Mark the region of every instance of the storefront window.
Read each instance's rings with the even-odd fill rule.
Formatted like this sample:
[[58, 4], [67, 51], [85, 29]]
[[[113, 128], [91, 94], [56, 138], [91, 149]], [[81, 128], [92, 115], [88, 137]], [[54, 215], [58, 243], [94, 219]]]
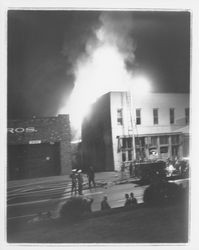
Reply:
[[160, 144], [168, 144], [168, 136], [160, 136]]
[[171, 135], [171, 140], [172, 144], [179, 144], [179, 135], [173, 135], [172, 137]]
[[151, 144], [152, 146], [156, 146], [157, 144], [157, 136], [153, 136], [155, 137], [151, 137]]
[[168, 153], [168, 147], [160, 147], [160, 153]]

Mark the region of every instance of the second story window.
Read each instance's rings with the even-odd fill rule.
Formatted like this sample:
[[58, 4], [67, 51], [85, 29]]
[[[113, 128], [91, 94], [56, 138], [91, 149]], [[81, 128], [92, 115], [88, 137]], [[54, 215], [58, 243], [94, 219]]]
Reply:
[[170, 108], [170, 124], [174, 124], [175, 119], [174, 114], [174, 108]]
[[120, 109], [117, 109], [117, 124], [119, 125], [123, 125], [123, 111], [120, 107]]
[[154, 124], [158, 124], [158, 109], [156, 108], [157, 109], [153, 109], [153, 122]]
[[141, 124], [141, 109], [136, 109], [136, 123], [137, 125]]
[[185, 108], [185, 123], [188, 124], [189, 124], [189, 108]]

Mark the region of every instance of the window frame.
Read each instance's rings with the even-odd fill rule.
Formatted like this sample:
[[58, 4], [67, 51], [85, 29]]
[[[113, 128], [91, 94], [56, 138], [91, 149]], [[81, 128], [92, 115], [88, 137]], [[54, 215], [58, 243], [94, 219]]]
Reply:
[[[158, 108], [153, 108], [153, 123], [154, 125], [158, 125], [159, 123], [159, 117]], [[157, 112], [156, 114], [154, 113]]]
[[141, 125], [141, 110], [142, 109], [138, 108], [136, 110], [136, 125]]
[[175, 109], [174, 108], [170, 108], [169, 112], [170, 118], [170, 124], [175, 124]]
[[118, 108], [117, 111], [117, 125], [122, 126], [123, 124], [123, 109], [122, 108]]

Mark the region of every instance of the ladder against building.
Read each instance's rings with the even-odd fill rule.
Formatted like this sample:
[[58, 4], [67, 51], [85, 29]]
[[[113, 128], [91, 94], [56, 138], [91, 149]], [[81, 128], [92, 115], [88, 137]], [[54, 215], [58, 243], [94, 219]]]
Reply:
[[136, 127], [133, 111], [132, 99], [132, 95], [130, 91], [127, 91], [126, 94], [126, 101], [128, 117], [128, 136], [132, 136], [132, 140], [133, 156], [133, 160], [136, 160], [135, 142], [135, 135], [134, 131]]

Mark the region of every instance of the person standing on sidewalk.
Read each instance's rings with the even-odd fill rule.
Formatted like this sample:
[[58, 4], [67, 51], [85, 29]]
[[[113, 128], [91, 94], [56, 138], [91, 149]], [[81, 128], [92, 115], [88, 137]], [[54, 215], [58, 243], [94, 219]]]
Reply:
[[132, 177], [133, 167], [132, 161], [131, 163], [130, 161], [129, 168], [129, 177]]
[[72, 174], [70, 176], [72, 184], [71, 189], [71, 194], [72, 196], [74, 192], [76, 196], [77, 192], [77, 176], [76, 169], [72, 169]]
[[120, 169], [121, 175], [121, 180], [124, 180], [125, 178], [125, 163], [123, 162], [121, 166], [121, 171]]
[[91, 184], [93, 184], [94, 188], [96, 188], [95, 179], [95, 174], [94, 170], [92, 166], [91, 165], [88, 169], [87, 173], [88, 179], [89, 189], [91, 189]]
[[78, 170], [77, 180], [78, 182], [78, 194], [81, 195], [82, 195], [83, 185], [83, 181], [82, 170]]

